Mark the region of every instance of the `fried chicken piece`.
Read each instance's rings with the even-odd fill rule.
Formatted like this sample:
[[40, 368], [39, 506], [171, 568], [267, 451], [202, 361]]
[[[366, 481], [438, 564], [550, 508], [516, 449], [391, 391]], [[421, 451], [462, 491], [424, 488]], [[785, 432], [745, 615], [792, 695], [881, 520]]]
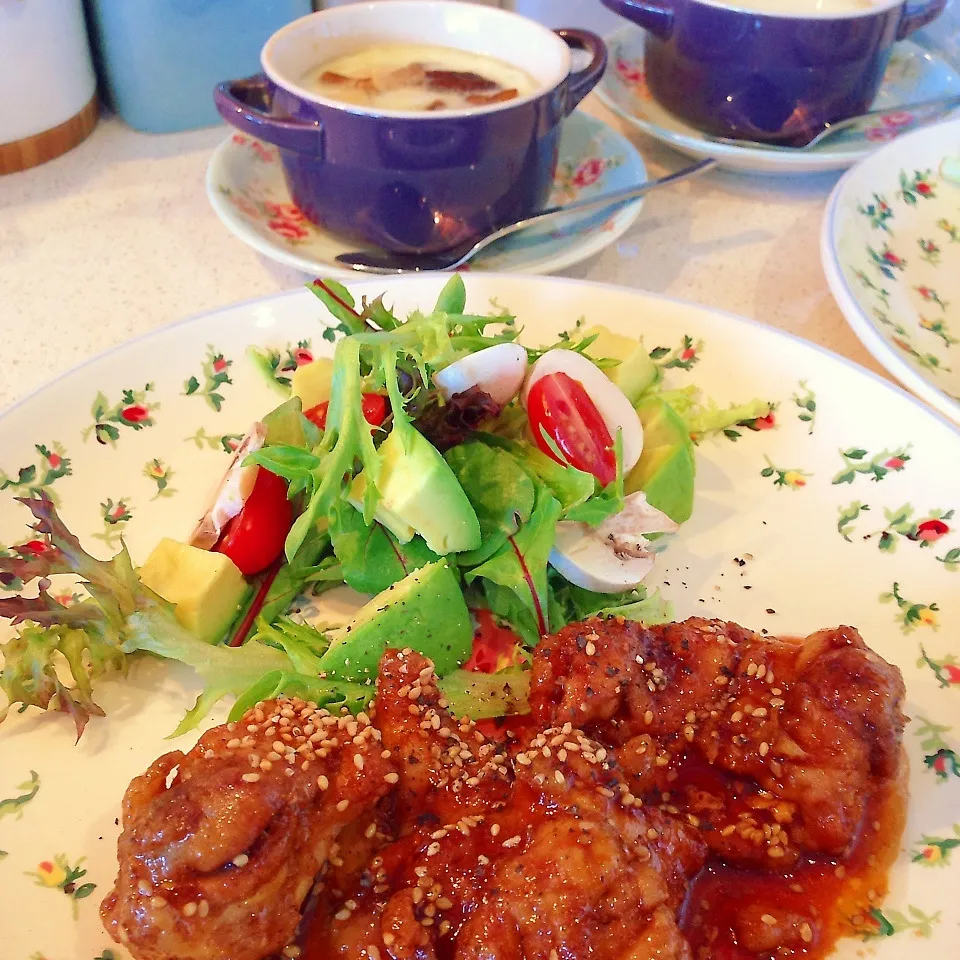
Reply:
[[530, 701], [537, 724], [578, 723], [595, 739], [615, 747], [635, 793], [702, 821], [704, 840], [730, 863], [753, 862], [784, 870], [804, 851], [841, 856], [857, 839], [869, 798], [879, 789], [901, 778], [904, 686], [899, 671], [870, 650], [852, 627], [821, 631], [802, 641], [761, 637], [732, 623], [696, 619], [647, 629], [638, 624], [610, 619], [571, 625], [536, 648]]
[[385, 656], [381, 664], [376, 713], [385, 746], [396, 756], [400, 775], [392, 820], [396, 835], [348, 886], [340, 876], [330, 881], [341, 893], [316, 913], [304, 958], [338, 957], [354, 960], [376, 955], [393, 960], [549, 960], [553, 957], [592, 957], [598, 960], [688, 959], [691, 955], [675, 919], [689, 877], [702, 866], [706, 850], [694, 831], [655, 809], [643, 809], [623, 784], [613, 756], [570, 724], [533, 732], [508, 746], [490, 742], [470, 723], [453, 719], [442, 705], [429, 660], [409, 651]]
[[296, 698], [266, 701], [249, 710], [239, 722], [214, 727], [186, 754], [176, 751], [163, 756], [129, 786], [123, 801], [123, 830], [118, 843], [119, 870], [115, 888], [100, 907], [106, 930], [139, 960], [259, 960], [284, 948], [293, 939], [303, 902], [340, 831], [366, 813], [391, 787], [393, 764], [383, 756], [378, 731], [366, 717], [336, 716]]

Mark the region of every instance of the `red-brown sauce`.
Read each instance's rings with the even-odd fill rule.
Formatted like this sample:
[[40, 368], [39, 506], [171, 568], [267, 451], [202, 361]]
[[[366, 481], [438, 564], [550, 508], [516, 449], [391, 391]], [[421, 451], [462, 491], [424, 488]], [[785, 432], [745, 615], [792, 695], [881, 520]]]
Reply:
[[[889, 868], [896, 859], [905, 820], [906, 804], [905, 789], [898, 783], [869, 800], [855, 847], [841, 860], [805, 858], [786, 874], [725, 866], [712, 857], [691, 884], [681, 915], [681, 924], [697, 960], [755, 960], [759, 957], [796, 958], [818, 958], [828, 955], [839, 938], [871, 930], [871, 911], [877, 907], [887, 891]], [[739, 941], [736, 919], [746, 911], [780, 918], [792, 914], [799, 918], [812, 918], [810, 942], [795, 942], [772, 951], [758, 953]]]

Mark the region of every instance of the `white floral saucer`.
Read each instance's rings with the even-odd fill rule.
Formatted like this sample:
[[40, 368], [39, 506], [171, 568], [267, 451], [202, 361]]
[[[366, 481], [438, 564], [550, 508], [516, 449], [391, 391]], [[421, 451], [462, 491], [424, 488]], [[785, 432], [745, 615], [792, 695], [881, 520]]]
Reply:
[[831, 291], [851, 326], [876, 359], [916, 394], [960, 425], [960, 118], [905, 135], [854, 167], [837, 184], [826, 207], [821, 238], [821, 258]]
[[[356, 244], [314, 226], [291, 201], [276, 148], [236, 132], [215, 151], [207, 171], [207, 194], [215, 212], [232, 233], [267, 257], [312, 275], [357, 276], [336, 262], [336, 255], [356, 249]], [[641, 156], [628, 140], [599, 120], [578, 111], [564, 122], [559, 147], [559, 159], [549, 205], [568, 203], [641, 183], [648, 177]], [[471, 261], [472, 270], [545, 274], [561, 270], [592, 256], [617, 240], [635, 221], [643, 202], [639, 198], [606, 217], [587, 213], [558, 228], [524, 231], [494, 244]]]
[[[847, 168], [896, 135], [897, 126], [912, 119], [907, 113], [891, 114], [864, 130], [836, 136], [823, 146], [807, 152], [779, 152], [761, 147], [753, 148], [719, 144], [707, 139], [704, 134], [675, 117], [652, 98], [646, 83], [644, 71], [645, 32], [629, 25], [608, 37], [609, 66], [596, 92], [603, 103], [634, 126], [680, 151], [693, 157], [714, 157], [726, 168], [748, 172], [784, 174], [816, 173]], [[873, 106], [878, 109], [960, 94], [960, 73], [936, 54], [907, 40], [895, 46], [880, 90]]]

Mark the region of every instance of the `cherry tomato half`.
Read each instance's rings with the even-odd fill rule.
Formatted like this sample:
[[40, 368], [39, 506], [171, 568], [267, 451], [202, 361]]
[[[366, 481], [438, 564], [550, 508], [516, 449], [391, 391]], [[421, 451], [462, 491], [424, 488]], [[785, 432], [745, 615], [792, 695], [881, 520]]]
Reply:
[[[553, 459], [594, 475], [603, 487], [613, 482], [616, 476], [616, 458], [613, 439], [600, 413], [580, 382], [560, 371], [542, 377], [535, 382], [528, 394], [527, 409], [530, 425], [538, 447]], [[559, 458], [544, 437], [545, 432], [562, 452], [565, 461]]]
[[245, 576], [251, 576], [267, 568], [280, 554], [292, 523], [292, 510], [287, 495], [287, 483], [280, 477], [260, 467], [252, 490], [239, 514], [229, 521], [215, 550], [228, 556]]
[[[386, 396], [373, 393], [364, 393], [361, 406], [365, 420], [373, 427], [378, 427], [385, 421], [389, 408]], [[304, 412], [305, 416], [318, 427], [322, 430], [325, 429], [329, 401], [325, 401]]]

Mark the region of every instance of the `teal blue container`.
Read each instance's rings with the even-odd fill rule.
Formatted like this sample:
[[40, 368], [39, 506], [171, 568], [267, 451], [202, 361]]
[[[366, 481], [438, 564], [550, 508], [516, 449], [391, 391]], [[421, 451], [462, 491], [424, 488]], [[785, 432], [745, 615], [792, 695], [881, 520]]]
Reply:
[[130, 127], [146, 132], [162, 133], [220, 124], [212, 97], [213, 86], [224, 80], [258, 72], [260, 50], [268, 37], [287, 22], [312, 12], [311, 0], [86, 0], [98, 70], [108, 103]]

